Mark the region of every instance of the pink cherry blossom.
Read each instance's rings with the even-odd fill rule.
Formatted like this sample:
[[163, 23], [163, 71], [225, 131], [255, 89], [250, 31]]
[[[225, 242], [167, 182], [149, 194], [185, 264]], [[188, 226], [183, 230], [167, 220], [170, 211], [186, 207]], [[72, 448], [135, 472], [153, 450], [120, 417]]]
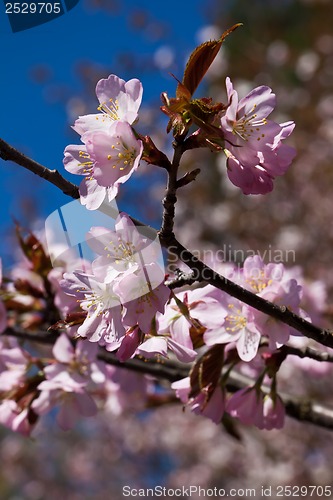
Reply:
[[[1, 333], [6, 329], [7, 323], [7, 315], [5, 307], [0, 297], [0, 333]], [[0, 288], [2, 284], [2, 261], [0, 257]]]
[[92, 264], [94, 275], [106, 283], [115, 279], [114, 269], [120, 274], [128, 271], [133, 272], [144, 263], [149, 264], [156, 260], [161, 249], [159, 243], [144, 236], [139, 232], [127, 214], [121, 213], [117, 218], [114, 231], [101, 227], [92, 227], [87, 236], [87, 243], [100, 257], [94, 260]]
[[[66, 294], [76, 298], [82, 310], [87, 312], [87, 317], [77, 331], [78, 336], [87, 338], [92, 342], [97, 342], [101, 345], [105, 345], [108, 350], [113, 350], [118, 348], [125, 333], [125, 329], [122, 320], [121, 304], [118, 296], [114, 291], [114, 282], [106, 283], [97, 279], [94, 275], [89, 275], [84, 273], [77, 272], [73, 273], [64, 273], [64, 280], [59, 283]], [[118, 275], [118, 271], [114, 271], [114, 278]]]
[[23, 351], [19, 346], [15, 339], [11, 339], [10, 341], [0, 339], [0, 391], [8, 391], [19, 385], [23, 382], [27, 370], [30, 357], [27, 352]]
[[138, 117], [138, 111], [141, 103], [143, 90], [141, 82], [137, 79], [133, 79], [126, 82], [115, 75], [111, 74], [107, 79], [101, 79], [97, 84], [96, 89], [96, 93], [99, 103], [98, 110], [101, 113], [81, 116], [76, 121], [73, 128], [76, 132], [82, 135], [88, 131], [104, 128], [114, 121], [121, 121], [129, 123], [131, 126]]
[[285, 416], [285, 407], [281, 399], [277, 394], [274, 398], [269, 394], [264, 397], [263, 410], [263, 427], [258, 427], [268, 430], [275, 429], [279, 429], [283, 428], [284, 424]]
[[[281, 307], [287, 308], [297, 314], [302, 314], [299, 308], [301, 297], [301, 292], [302, 288], [297, 284], [296, 280], [292, 279], [280, 285], [264, 290], [260, 295], [265, 299]], [[261, 332], [269, 338], [269, 347], [273, 350], [287, 343], [291, 334], [292, 335], [298, 333], [292, 328], [284, 323], [273, 318], [258, 311], [255, 311], [255, 320], [258, 327]]]
[[39, 384], [38, 388], [41, 392], [39, 396], [33, 401], [32, 406], [33, 410], [39, 415], [43, 415], [47, 413], [55, 406], [61, 406], [57, 416], [57, 420], [60, 427], [65, 430], [72, 428], [80, 415], [85, 416], [91, 416], [95, 415], [97, 411], [97, 407], [91, 393], [101, 384], [105, 382], [106, 378], [103, 366], [100, 362], [96, 361], [97, 345], [91, 344], [86, 341], [79, 341], [75, 348], [64, 333], [57, 339], [52, 351], [55, 358], [55, 362], [48, 365], [44, 368], [44, 372], [46, 379]]
[[75, 347], [72, 344], [66, 334], [62, 334], [55, 343], [52, 351], [55, 358], [55, 362], [44, 367], [45, 380], [38, 385], [41, 390], [48, 390], [61, 389], [68, 392], [83, 392], [83, 389], [87, 388], [89, 384], [99, 384], [105, 382], [105, 375], [103, 371], [103, 364], [96, 360], [97, 350], [98, 346], [85, 341], [78, 341]]
[[239, 357], [244, 361], [251, 361], [256, 355], [258, 350], [261, 334], [255, 322], [254, 309], [238, 300], [224, 294], [224, 299], [221, 308], [224, 312], [222, 314], [223, 320], [220, 327], [215, 329], [209, 330], [204, 333], [204, 341], [209, 346], [220, 343], [226, 343], [235, 342]]
[[272, 191], [274, 178], [285, 173], [289, 167], [295, 155], [295, 151], [292, 147], [282, 144], [282, 140], [286, 139], [292, 132], [295, 126], [293, 122], [278, 124], [266, 118], [272, 112], [275, 106], [275, 96], [269, 87], [261, 86], [253, 90], [245, 97], [239, 101], [238, 94], [234, 89], [231, 80], [227, 77], [226, 84], [229, 104], [225, 113], [220, 120], [226, 144], [225, 151], [227, 158], [227, 173], [232, 183], [241, 188], [244, 194], [264, 194]]
[[147, 358], [151, 358], [157, 354], [168, 358], [168, 349], [172, 350], [180, 362], [187, 363], [191, 362], [197, 357], [197, 352], [183, 344], [179, 341], [176, 341], [168, 335], [159, 334], [155, 336], [151, 336], [141, 344], [138, 346], [137, 353]]
[[158, 329], [159, 333], [169, 332], [173, 340], [190, 349], [194, 349], [190, 335], [190, 328], [193, 327], [197, 329], [202, 327], [209, 330], [220, 326], [222, 321], [222, 315], [220, 303], [217, 299], [218, 293], [214, 287], [208, 285], [204, 287], [179, 293], [174, 296], [168, 304], [163, 315], [157, 315]]
[[48, 390], [44, 389], [36, 399], [32, 403], [32, 408], [38, 415], [42, 416], [50, 412], [55, 407], [59, 408], [56, 419], [58, 424], [61, 429], [66, 430], [72, 429], [81, 416], [88, 417], [95, 416], [97, 412], [97, 407], [95, 402], [91, 395], [86, 392], [76, 392], [64, 391], [61, 389]]
[[0, 423], [15, 432], [17, 432], [25, 436], [29, 436], [32, 430], [32, 426], [29, 422], [28, 417], [28, 408], [22, 409], [14, 400], [8, 399], [4, 399], [0, 404]]
[[185, 404], [189, 406], [196, 415], [202, 415], [212, 420], [214, 423], [219, 424], [223, 416], [225, 410], [224, 395], [222, 389], [218, 386], [212, 390], [208, 387], [203, 388], [195, 397], [189, 397], [191, 389], [190, 381], [190, 377], [187, 377], [178, 381], [174, 382], [171, 386], [176, 392], [177, 397]]
[[123, 321], [125, 325], [132, 326], [137, 324], [144, 333], [150, 333], [151, 327], [151, 322], [157, 311], [163, 313], [165, 305], [170, 295], [170, 289], [164, 285], [164, 271], [154, 262], [138, 268], [135, 272], [126, 274], [115, 283], [114, 290], [119, 296], [125, 310]]
[[264, 395], [261, 390], [257, 390], [256, 388], [243, 388], [233, 394], [226, 404], [226, 410], [231, 416], [236, 418], [245, 425], [255, 425], [260, 428], [263, 428], [263, 401]]
[[134, 355], [141, 341], [140, 329], [136, 325], [136, 327], [127, 331], [116, 354], [117, 358], [122, 362], [126, 361]]
[[[286, 272], [283, 263], [276, 264], [270, 263], [266, 265], [260, 256], [257, 255], [248, 257], [244, 262], [244, 265], [240, 273], [238, 273], [237, 280], [240, 285], [263, 298], [280, 306], [288, 308], [297, 314], [306, 315], [299, 308], [301, 299], [302, 289], [295, 279], [290, 278], [291, 274]], [[270, 349], [274, 350], [284, 344], [289, 340], [289, 336], [296, 334], [296, 331], [287, 325], [275, 319], [256, 310], [253, 310], [254, 320], [258, 330], [264, 335], [268, 337]]]
[[99, 130], [88, 132], [82, 137], [84, 144], [67, 146], [64, 152], [64, 165], [66, 170], [85, 177], [79, 187], [81, 203], [91, 210], [98, 209], [107, 195], [109, 202], [115, 198], [119, 189], [119, 185], [127, 181], [136, 169], [138, 168], [143, 149], [142, 141], [136, 139], [129, 124], [117, 121], [106, 128]]
[[265, 264], [262, 258], [258, 255], [246, 257], [243, 265], [242, 272], [238, 281], [241, 286], [248, 289], [254, 293], [259, 294], [266, 291], [271, 287], [281, 283], [285, 275], [283, 263], [274, 264], [274, 263]]
[[244, 388], [234, 393], [228, 401], [226, 407], [226, 411], [232, 416], [236, 418], [245, 425], [254, 425], [260, 429], [265, 429], [270, 430], [274, 428], [278, 429], [282, 428], [284, 424], [285, 410], [284, 405], [280, 397], [276, 394], [274, 397], [270, 394], [264, 394], [261, 390], [254, 387], [249, 388]]

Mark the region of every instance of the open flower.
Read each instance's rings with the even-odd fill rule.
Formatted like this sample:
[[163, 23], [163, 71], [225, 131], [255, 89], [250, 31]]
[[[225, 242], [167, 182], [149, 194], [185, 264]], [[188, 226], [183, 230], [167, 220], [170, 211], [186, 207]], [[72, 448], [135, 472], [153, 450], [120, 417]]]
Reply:
[[261, 334], [255, 321], [254, 309], [238, 300], [225, 295], [225, 300], [221, 301], [222, 317], [221, 327], [209, 330], [204, 333], [204, 340], [206, 344], [210, 346], [215, 344], [235, 342], [239, 357], [244, 361], [251, 361], [256, 355], [258, 350]]
[[115, 230], [110, 230], [103, 227], [92, 227], [87, 235], [87, 242], [92, 249], [99, 255], [92, 264], [94, 275], [106, 283], [114, 280], [114, 269], [120, 274], [128, 271], [132, 272], [138, 269], [144, 263], [149, 264], [156, 261], [161, 253], [161, 247], [157, 240], [154, 241], [142, 235], [137, 229], [127, 214], [122, 213], [116, 218]]
[[128, 180], [134, 171], [138, 168], [143, 149], [142, 141], [136, 139], [129, 124], [125, 122], [114, 122], [107, 128], [85, 133], [82, 138], [84, 145], [68, 145], [64, 152], [64, 165], [66, 170], [74, 174], [82, 175], [86, 178], [80, 184], [79, 188], [81, 203], [91, 210], [97, 209], [102, 203], [107, 195], [109, 202], [116, 197], [120, 185]]
[[79, 341], [74, 348], [66, 335], [62, 334], [57, 340], [53, 348], [53, 354], [55, 358], [55, 362], [45, 367], [44, 372], [46, 379], [39, 384], [38, 389], [41, 391], [38, 397], [33, 401], [32, 406], [33, 410], [39, 415], [43, 415], [47, 413], [55, 406], [61, 405], [57, 416], [57, 421], [59, 425], [63, 430], [67, 430], [73, 427], [80, 416], [94, 416], [97, 412], [97, 406], [91, 393], [105, 382], [106, 376], [103, 370], [103, 365], [96, 360], [97, 350], [97, 345], [93, 345], [85, 341]]
[[71, 296], [75, 297], [83, 310], [87, 312], [87, 317], [77, 331], [78, 336], [87, 338], [92, 342], [97, 342], [101, 345], [106, 345], [106, 349], [113, 350], [119, 347], [122, 339], [125, 334], [125, 329], [122, 323], [121, 312], [121, 305], [119, 299], [113, 290], [113, 283], [109, 284], [104, 283], [96, 279], [95, 275], [89, 275], [82, 273], [76, 272], [74, 273], [64, 273], [64, 279], [60, 284], [64, 292]]
[[163, 313], [165, 305], [169, 298], [170, 294], [170, 289], [164, 283], [164, 272], [155, 262], [141, 266], [136, 272], [125, 274], [115, 285], [114, 290], [119, 296], [121, 301], [124, 306], [125, 312], [123, 320], [125, 324], [131, 327], [137, 324], [144, 333], [150, 333], [151, 327], [151, 322], [157, 311]]
[[268, 86], [261, 86], [254, 89], [245, 97], [239, 101], [237, 92], [233, 88], [230, 78], [226, 78], [226, 83], [229, 105], [221, 120], [221, 125], [226, 143], [225, 152], [227, 159], [227, 173], [232, 183], [241, 188], [244, 194], [263, 194], [272, 191], [274, 178], [285, 173], [295, 155], [295, 151], [292, 147], [282, 144], [282, 140], [286, 139], [294, 129], [294, 122], [289, 122], [278, 124], [266, 118], [272, 112], [275, 106], [275, 95]]
[[81, 116], [76, 121], [73, 127], [74, 130], [81, 135], [89, 131], [106, 128], [114, 121], [122, 121], [131, 124], [137, 119], [139, 106], [140, 107], [143, 91], [141, 82], [137, 79], [132, 79], [127, 82], [112, 74], [106, 79], [102, 79], [97, 83], [96, 90], [96, 94], [100, 104], [97, 109], [100, 113]]

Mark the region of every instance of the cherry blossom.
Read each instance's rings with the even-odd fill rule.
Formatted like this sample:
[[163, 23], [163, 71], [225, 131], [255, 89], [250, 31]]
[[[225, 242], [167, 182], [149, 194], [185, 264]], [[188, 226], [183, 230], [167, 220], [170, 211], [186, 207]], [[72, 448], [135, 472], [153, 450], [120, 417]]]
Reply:
[[136, 169], [138, 168], [143, 149], [142, 141], [136, 139], [129, 124], [125, 122], [116, 121], [106, 128], [88, 132], [82, 137], [83, 145], [68, 145], [64, 152], [64, 165], [66, 170], [74, 174], [83, 175], [84, 179], [79, 186], [81, 203], [89, 210], [95, 210], [101, 205], [107, 195], [108, 201], [114, 200], [118, 192], [119, 185], [127, 181]]
[[28, 408], [22, 409], [18, 403], [11, 399], [3, 399], [0, 405], [0, 423], [15, 432], [17, 432], [25, 436], [29, 436], [33, 428], [28, 419]]
[[277, 394], [274, 398], [269, 394], [264, 397], [263, 410], [263, 427], [258, 427], [268, 430], [275, 429], [279, 429], [283, 428], [284, 424], [285, 414], [285, 407], [281, 398]]
[[112, 73], [107, 79], [101, 79], [96, 86], [96, 94], [100, 104], [97, 109], [101, 113], [81, 116], [76, 120], [73, 129], [82, 136], [88, 131], [105, 128], [111, 123], [115, 121], [121, 121], [129, 123], [130, 125], [134, 123], [138, 116], [138, 111], [141, 103], [143, 90], [141, 82], [137, 79], [133, 79], [126, 82]]
[[163, 315], [159, 314], [157, 316], [158, 327], [159, 333], [169, 332], [173, 340], [178, 342], [190, 349], [194, 349], [190, 334], [190, 329], [196, 330], [199, 334], [206, 330], [214, 329], [220, 326], [222, 321], [222, 316], [220, 303], [216, 298], [219, 294], [214, 287], [208, 285], [204, 287], [175, 294], [168, 304]]
[[[125, 329], [122, 322], [121, 305], [118, 296], [114, 291], [114, 283], [105, 283], [97, 279], [93, 274], [89, 275], [81, 272], [76, 272], [72, 273], [65, 273], [64, 278], [60, 283], [64, 292], [68, 295], [76, 298], [82, 310], [87, 312], [87, 317], [77, 331], [78, 336], [87, 338], [92, 342], [97, 342], [101, 345], [106, 345], [108, 350], [113, 350], [118, 348], [125, 333]], [[116, 270], [114, 278], [118, 275]]]
[[260, 428], [263, 428], [264, 422], [263, 418], [264, 404], [264, 395], [260, 389], [246, 387], [234, 393], [227, 402], [226, 407], [226, 411], [232, 416], [236, 418], [245, 425], [255, 425]]
[[197, 356], [197, 352], [193, 349], [184, 344], [180, 341], [176, 341], [172, 338], [166, 334], [159, 334], [155, 336], [151, 336], [141, 344], [137, 347], [137, 353], [147, 358], [151, 358], [157, 354], [168, 358], [168, 349], [174, 353], [179, 361], [186, 363], [192, 362]]
[[20, 348], [15, 339], [0, 339], [0, 391], [9, 391], [24, 381], [30, 358], [29, 354]]
[[190, 381], [190, 377], [187, 377], [178, 381], [174, 382], [171, 386], [176, 392], [177, 397], [185, 404], [189, 406], [194, 413], [198, 415], [202, 415], [212, 420], [214, 423], [219, 424], [223, 416], [225, 410], [224, 395], [222, 389], [218, 386], [212, 390], [208, 387], [203, 388], [195, 397], [189, 397], [191, 389]]
[[55, 362], [45, 367], [44, 372], [46, 379], [39, 384], [38, 388], [41, 392], [39, 396], [33, 401], [32, 406], [33, 410], [39, 415], [43, 415], [51, 410], [55, 406], [61, 406], [57, 417], [57, 421], [61, 428], [65, 430], [72, 428], [80, 415], [85, 416], [94, 416], [97, 411], [97, 407], [91, 393], [96, 386], [105, 382], [105, 374], [100, 363], [96, 361], [97, 346], [83, 341], [79, 341], [75, 349], [66, 335], [62, 334], [53, 346], [53, 354], [55, 358]]
[[87, 243], [99, 256], [94, 260], [92, 265], [95, 276], [107, 283], [114, 280], [114, 271], [116, 270], [120, 274], [128, 271], [132, 272], [138, 269], [144, 263], [149, 264], [155, 261], [160, 251], [160, 244], [142, 235], [135, 226], [128, 215], [124, 213], [120, 213], [116, 220], [114, 231], [101, 227], [92, 227], [87, 236]]
[[[0, 333], [1, 333], [6, 329], [7, 323], [7, 316], [5, 307], [0, 297]], [[0, 257], [0, 288], [2, 284], [2, 261]]]
[[233, 298], [226, 295], [223, 304], [221, 302], [221, 310], [225, 309], [222, 315], [224, 321], [219, 328], [209, 330], [204, 333], [204, 340], [206, 344], [210, 346], [219, 343], [224, 343], [235, 342], [239, 357], [244, 361], [249, 361], [254, 358], [258, 350], [261, 334], [258, 328], [255, 320], [254, 309]]
[[138, 268], [135, 273], [127, 273], [116, 282], [114, 286], [114, 290], [119, 296], [125, 310], [123, 320], [124, 324], [131, 326], [138, 324], [141, 330], [145, 333], [149, 333], [151, 329], [151, 322], [157, 311], [163, 312], [166, 303], [170, 295], [170, 289], [163, 283], [164, 279], [164, 271], [154, 262]]
[[245, 97], [239, 101], [238, 95], [231, 82], [230, 78], [226, 78], [226, 85], [229, 104], [225, 113], [221, 118], [221, 125], [226, 143], [225, 152], [227, 159], [227, 173], [232, 183], [241, 188], [244, 194], [264, 194], [272, 191], [274, 178], [285, 173], [289, 167], [295, 155], [295, 151], [292, 147], [282, 144], [282, 140], [286, 139], [292, 132], [295, 126], [293, 122], [278, 124], [266, 118], [274, 110], [276, 99], [270, 88], [266, 86], [260, 86], [253, 90]]

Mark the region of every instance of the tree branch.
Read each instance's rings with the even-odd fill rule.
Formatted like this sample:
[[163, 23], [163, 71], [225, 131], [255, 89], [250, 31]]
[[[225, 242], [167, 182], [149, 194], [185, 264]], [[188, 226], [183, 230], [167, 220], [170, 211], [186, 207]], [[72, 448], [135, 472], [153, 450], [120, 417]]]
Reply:
[[173, 234], [168, 235], [160, 234], [161, 243], [172, 251], [179, 257], [179, 259], [192, 269], [194, 278], [201, 282], [206, 282], [225, 292], [230, 295], [256, 309], [286, 324], [300, 332], [305, 336], [314, 340], [328, 347], [333, 347], [333, 332], [330, 330], [325, 330], [318, 327], [294, 313], [284, 306], [279, 306], [266, 300], [259, 296], [243, 288], [219, 274], [202, 262], [183, 246], [178, 241]]
[[182, 154], [183, 154], [182, 143], [175, 141], [173, 145], [174, 147], [174, 155], [170, 170], [168, 172], [168, 179], [166, 193], [162, 203], [163, 204], [163, 208], [162, 225], [160, 231], [160, 235], [166, 235], [173, 234], [174, 221], [175, 213], [175, 205], [177, 201], [177, 178], [180, 161]]
[[178, 275], [170, 280], [169, 280], [165, 282], [166, 286], [167, 286], [171, 289], [179, 288], [186, 285], [191, 285], [198, 281], [194, 273], [185, 273], [180, 270], [181, 269], [176, 269], [175, 272]]
[[79, 198], [79, 194], [78, 187], [67, 180], [56, 170], [51, 170], [38, 163], [17, 150], [0, 138], [0, 157], [5, 161], [12, 161], [51, 183], [60, 189], [65, 194], [75, 199]]
[[[154, 376], [158, 379], [164, 379], [170, 382], [173, 382], [189, 376], [191, 366], [182, 364], [177, 361], [163, 360], [146, 360], [135, 358], [129, 360], [125, 362], [120, 362], [114, 353], [107, 352], [104, 348], [100, 348], [97, 358], [101, 361], [116, 367], [133, 371], [137, 373]], [[279, 393], [285, 405], [287, 415], [297, 420], [311, 423], [320, 427], [328, 429], [333, 429], [333, 409], [325, 407], [321, 405], [305, 399], [303, 400], [287, 394]], [[38, 332], [32, 333], [21, 330], [8, 327], [3, 334], [19, 338], [19, 339], [53, 345], [56, 338], [55, 334], [46, 334], [43, 332]], [[227, 390], [232, 393], [244, 387], [253, 386], [256, 381], [233, 370], [229, 375], [227, 386]], [[270, 388], [262, 386], [263, 391], [268, 393]]]
[[333, 354], [326, 352], [320, 352], [315, 349], [311, 347], [296, 348], [291, 346], [285, 345], [279, 349], [284, 352], [288, 355], [292, 355], [296, 356], [300, 358], [309, 358], [321, 362], [326, 362], [333, 363]]

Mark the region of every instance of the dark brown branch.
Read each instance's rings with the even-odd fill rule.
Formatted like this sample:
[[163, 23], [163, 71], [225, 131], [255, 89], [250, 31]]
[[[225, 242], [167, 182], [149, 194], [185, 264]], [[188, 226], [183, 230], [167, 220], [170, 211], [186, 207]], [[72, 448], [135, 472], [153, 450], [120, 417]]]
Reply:
[[[146, 360], [135, 358], [129, 360], [125, 362], [120, 362], [114, 353], [107, 352], [101, 347], [98, 354], [99, 360], [116, 367], [133, 371], [137, 373], [149, 375], [172, 382], [179, 380], [188, 376], [192, 366], [182, 364], [177, 361], [163, 360]], [[287, 415], [297, 420], [311, 423], [320, 427], [328, 429], [333, 429], [333, 409], [331, 409], [305, 399], [302, 400], [293, 396], [279, 393], [285, 405]], [[7, 328], [3, 335], [8, 335], [16, 337], [23, 340], [32, 341], [52, 345], [56, 338], [55, 334], [46, 334], [42, 332], [33, 333], [25, 332], [11, 328]], [[254, 385], [254, 380], [237, 372], [232, 371], [229, 376], [227, 386], [227, 390], [231, 392], [235, 392], [241, 388]], [[269, 388], [263, 387], [264, 392], [269, 392]]]
[[321, 362], [326, 362], [333, 363], [333, 354], [326, 352], [321, 352], [317, 350], [310, 347], [298, 348], [286, 345], [279, 349], [284, 352], [288, 355], [292, 355], [296, 356], [300, 358], [309, 358]]
[[0, 138], [0, 157], [5, 161], [12, 161], [53, 184], [61, 190], [65, 194], [75, 199], [79, 198], [79, 194], [78, 187], [67, 180], [56, 170], [51, 170], [38, 163], [17, 150]]
[[256, 309], [286, 324], [300, 332], [307, 337], [312, 339], [328, 347], [333, 347], [333, 332], [330, 330], [324, 330], [314, 325], [308, 321], [297, 315], [284, 306], [279, 306], [266, 300], [259, 296], [243, 288], [219, 274], [198, 259], [193, 254], [177, 241], [173, 234], [168, 235], [160, 234], [161, 243], [172, 251], [187, 265], [193, 270], [193, 277], [196, 277], [197, 281], [203, 281], [208, 283]]
[[175, 141], [173, 145], [174, 147], [174, 155], [171, 167], [168, 173], [168, 179], [166, 193], [164, 198], [162, 202], [163, 206], [162, 226], [161, 227], [160, 234], [164, 235], [173, 234], [174, 221], [175, 213], [175, 205], [177, 201], [177, 175], [181, 157], [183, 153], [182, 144]]
[[176, 277], [165, 282], [166, 285], [171, 289], [179, 288], [186, 285], [191, 285], [198, 281], [194, 273], [185, 273], [181, 271], [177, 268], [175, 271], [177, 275]]

